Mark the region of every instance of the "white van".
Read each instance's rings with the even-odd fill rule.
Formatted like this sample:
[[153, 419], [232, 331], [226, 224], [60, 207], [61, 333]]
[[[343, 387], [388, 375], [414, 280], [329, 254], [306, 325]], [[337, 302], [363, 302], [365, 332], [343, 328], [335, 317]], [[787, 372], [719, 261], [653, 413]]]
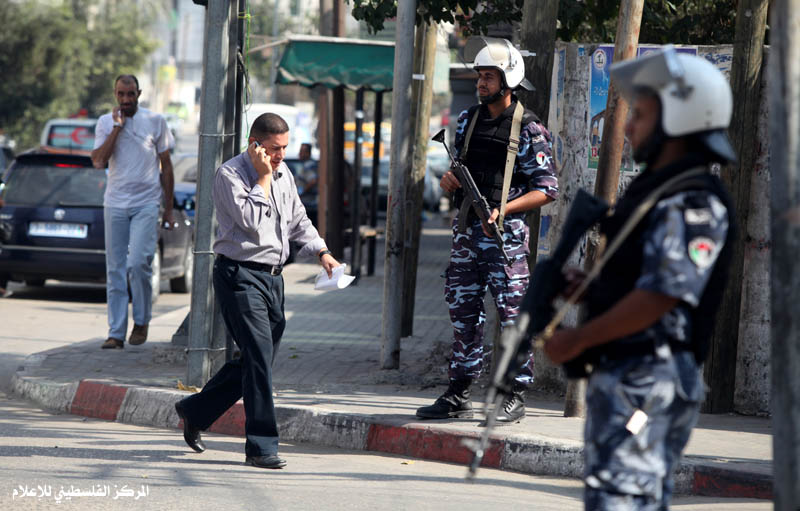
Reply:
[[50, 153], [69, 154], [90, 155], [94, 147], [96, 118], [64, 118], [62, 119], [52, 119], [47, 122], [41, 133], [40, 142], [41, 149]]
[[246, 150], [250, 127], [257, 117], [265, 113], [273, 113], [279, 115], [286, 121], [289, 126], [290, 131], [289, 144], [286, 151], [286, 158], [296, 157], [299, 152], [300, 145], [304, 142], [309, 142], [297, 132], [301, 122], [301, 110], [296, 107], [291, 105], [267, 103], [254, 103], [243, 106], [241, 139], [242, 143], [241, 151]]

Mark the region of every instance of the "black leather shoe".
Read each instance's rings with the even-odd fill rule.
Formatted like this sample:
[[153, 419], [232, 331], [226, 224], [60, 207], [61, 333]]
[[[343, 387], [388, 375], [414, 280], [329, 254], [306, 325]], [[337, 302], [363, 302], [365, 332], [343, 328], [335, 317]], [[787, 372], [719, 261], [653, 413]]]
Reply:
[[270, 469], [279, 469], [286, 466], [286, 461], [276, 455], [269, 455], [265, 456], [247, 456], [244, 464], [256, 467]]
[[524, 390], [519, 389], [515, 389], [511, 394], [504, 399], [503, 406], [496, 418], [497, 422], [502, 423], [509, 423], [518, 421], [525, 417], [525, 413]]
[[175, 402], [175, 409], [179, 418], [183, 420], [183, 431], [185, 442], [194, 450], [199, 453], [204, 452], [206, 448], [201, 438], [200, 430], [196, 428], [192, 427], [191, 423], [186, 419], [185, 412], [180, 402]]

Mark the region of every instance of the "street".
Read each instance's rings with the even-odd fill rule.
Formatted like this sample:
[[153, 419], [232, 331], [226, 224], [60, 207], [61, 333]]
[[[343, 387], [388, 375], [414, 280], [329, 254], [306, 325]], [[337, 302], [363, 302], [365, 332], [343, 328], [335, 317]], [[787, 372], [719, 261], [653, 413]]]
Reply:
[[[11, 509], [48, 509], [57, 505], [61, 509], [215, 509], [221, 506], [235, 509], [493, 509], [504, 506], [538, 509], [581, 509], [582, 484], [578, 479], [534, 476], [507, 471], [481, 469], [475, 482], [465, 482], [465, 466], [359, 451], [349, 451], [305, 444], [283, 444], [280, 453], [289, 461], [286, 470], [268, 471], [243, 466], [243, 438], [211, 434], [205, 435], [209, 450], [198, 456], [184, 444], [180, 431], [135, 426], [68, 415], [55, 415], [6, 394], [0, 396], [0, 451], [4, 458], [0, 474], [0, 500]], [[0, 379], [4, 392], [12, 373], [28, 355], [81, 341], [97, 339], [98, 346], [105, 334], [106, 322], [103, 286], [50, 282], [43, 289], [13, 285], [14, 295], [0, 302], [2, 357]], [[163, 293], [155, 305], [152, 326], [166, 336], [176, 328], [186, 310], [188, 295]], [[674, 509], [732, 510], [770, 509], [771, 503], [764, 501], [687, 497], [676, 499]]]
[[[178, 430], [162, 430], [65, 415], [52, 415], [27, 404], [0, 396], [0, 451], [3, 457], [0, 479], [0, 501], [7, 509], [80, 509], [103, 510], [134, 509], [217, 509], [336, 510], [340, 509], [457, 510], [514, 509], [558, 510], [581, 509], [582, 484], [576, 479], [544, 477], [481, 468], [475, 481], [465, 481], [465, 466], [308, 445], [281, 444], [281, 455], [289, 461], [286, 469], [274, 471], [243, 466], [243, 438], [211, 434], [205, 436], [208, 451], [199, 455], [187, 448]], [[752, 510], [772, 508], [768, 501], [725, 500], [693, 497], [676, 499], [674, 510]]]

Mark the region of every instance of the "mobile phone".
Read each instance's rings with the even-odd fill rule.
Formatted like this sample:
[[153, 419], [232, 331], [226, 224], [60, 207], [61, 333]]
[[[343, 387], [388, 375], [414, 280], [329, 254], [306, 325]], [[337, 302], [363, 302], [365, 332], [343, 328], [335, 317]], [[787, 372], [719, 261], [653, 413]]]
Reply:
[[255, 146], [257, 147], [261, 147], [263, 145], [258, 141], [254, 141]]

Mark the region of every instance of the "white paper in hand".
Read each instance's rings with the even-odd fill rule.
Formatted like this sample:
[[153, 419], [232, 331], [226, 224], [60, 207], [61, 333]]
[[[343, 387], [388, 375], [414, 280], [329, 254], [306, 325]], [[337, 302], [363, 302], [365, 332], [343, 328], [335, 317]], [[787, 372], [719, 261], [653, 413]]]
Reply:
[[345, 272], [346, 264], [342, 264], [332, 269], [332, 277], [329, 278], [324, 268], [320, 270], [315, 282], [315, 290], [327, 291], [328, 290], [344, 289], [352, 283], [355, 278], [354, 276], [346, 275]]

